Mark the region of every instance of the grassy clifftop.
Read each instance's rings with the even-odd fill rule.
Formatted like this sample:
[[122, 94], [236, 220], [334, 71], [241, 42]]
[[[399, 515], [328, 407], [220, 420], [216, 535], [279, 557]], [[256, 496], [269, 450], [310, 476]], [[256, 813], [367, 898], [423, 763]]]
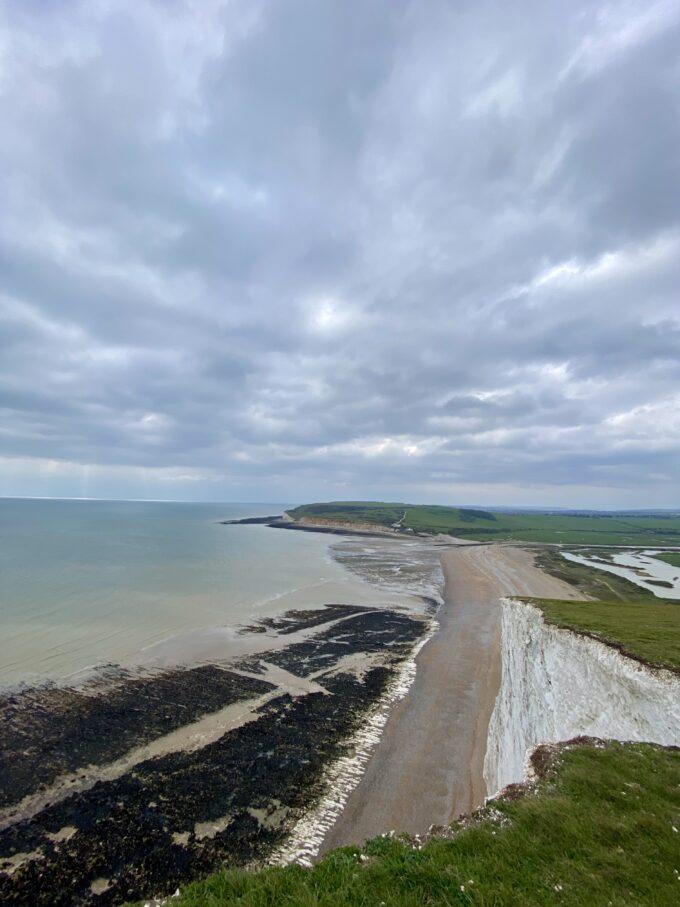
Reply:
[[637, 602], [607, 601], [589, 601], [585, 602], [541, 599], [527, 599], [541, 608], [546, 621], [555, 625], [597, 637], [619, 649], [629, 656], [651, 664], [680, 672], [680, 603], [652, 601]]
[[574, 544], [633, 545], [680, 545], [680, 515], [666, 515], [547, 513], [514, 513], [455, 507], [375, 502], [330, 502], [304, 505], [288, 511], [295, 519], [318, 517], [339, 522], [356, 522], [369, 523], [382, 528], [397, 527], [402, 531], [433, 533], [439, 532], [479, 541], [504, 540]]
[[227, 871], [188, 886], [179, 897], [168, 902], [177, 907], [341, 907], [451, 907], [455, 905], [502, 905], [508, 907], [535, 905], [669, 905], [678, 903], [680, 884], [680, 751], [646, 744], [578, 742], [538, 750], [534, 761], [543, 778], [535, 788], [518, 790], [505, 799], [492, 802], [482, 813], [423, 843], [404, 837], [380, 837], [361, 848], [347, 848], [334, 852], [312, 869], [291, 866], [254, 872]]

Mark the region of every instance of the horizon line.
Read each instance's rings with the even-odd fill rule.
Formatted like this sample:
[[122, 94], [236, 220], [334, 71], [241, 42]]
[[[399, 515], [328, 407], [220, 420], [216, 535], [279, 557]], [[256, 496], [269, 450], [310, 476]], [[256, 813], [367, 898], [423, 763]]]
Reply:
[[[354, 499], [344, 501], [337, 499], [330, 501], [312, 501], [298, 506], [308, 506], [318, 503], [397, 503], [415, 507], [431, 506], [438, 507], [449, 507], [457, 509], [486, 509], [491, 511], [498, 510], [519, 510], [607, 513], [680, 513], [680, 507], [640, 507], [606, 508], [527, 505], [487, 504], [437, 504], [433, 503], [419, 504], [404, 502], [374, 501], [375, 499]], [[291, 502], [271, 501], [215, 501], [144, 498], [120, 498], [76, 496], [18, 495], [0, 494], [0, 500], [66, 501], [75, 502], [142, 503], [155, 503], [190, 504], [211, 506], [232, 505], [244, 505], [264, 506], [269, 505], [290, 506]]]

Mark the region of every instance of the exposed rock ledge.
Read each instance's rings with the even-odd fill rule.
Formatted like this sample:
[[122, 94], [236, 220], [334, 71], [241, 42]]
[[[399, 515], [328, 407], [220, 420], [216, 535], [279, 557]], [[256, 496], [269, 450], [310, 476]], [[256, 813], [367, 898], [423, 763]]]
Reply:
[[540, 744], [557, 742], [584, 735], [626, 741], [652, 742], [667, 746], [680, 744], [680, 677], [670, 671], [649, 667], [624, 655], [602, 642], [546, 623], [538, 607], [517, 600], [502, 599], [501, 684], [489, 725], [484, 771], [488, 795], [493, 795], [510, 784], [523, 781], [529, 768], [528, 754]]
[[410, 530], [403, 531], [366, 522], [343, 520], [334, 520], [321, 517], [307, 517], [293, 518], [286, 511], [284, 514], [260, 517], [252, 517], [218, 521], [222, 525], [238, 525], [261, 524], [274, 528], [349, 536], [357, 536], [402, 538], [409, 535], [422, 535], [422, 533], [414, 533]]

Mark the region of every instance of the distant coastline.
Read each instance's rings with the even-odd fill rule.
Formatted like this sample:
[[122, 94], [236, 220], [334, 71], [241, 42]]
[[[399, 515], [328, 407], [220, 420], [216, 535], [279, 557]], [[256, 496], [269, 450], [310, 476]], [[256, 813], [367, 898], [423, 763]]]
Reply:
[[358, 536], [386, 538], [398, 538], [405, 536], [395, 530], [379, 528], [370, 524], [356, 521], [340, 521], [302, 518], [298, 519], [291, 518], [287, 513], [271, 516], [219, 521], [221, 525], [265, 525], [269, 527], [298, 531], [347, 536]]

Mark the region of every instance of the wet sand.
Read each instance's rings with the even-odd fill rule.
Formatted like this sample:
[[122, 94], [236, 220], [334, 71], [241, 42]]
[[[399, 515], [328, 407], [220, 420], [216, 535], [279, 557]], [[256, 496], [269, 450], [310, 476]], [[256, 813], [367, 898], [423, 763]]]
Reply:
[[442, 553], [442, 566], [445, 578], [444, 603], [438, 615], [439, 629], [418, 655], [416, 680], [405, 698], [395, 706], [362, 780], [348, 799], [346, 807], [322, 845], [323, 852], [394, 830], [424, 835], [432, 825], [448, 825], [459, 815], [483, 804], [486, 794], [483, 769], [488, 724], [500, 681], [500, 598], [508, 594], [569, 598], [582, 597], [573, 588], [536, 568], [530, 551], [506, 545], [481, 545], [451, 548]]

